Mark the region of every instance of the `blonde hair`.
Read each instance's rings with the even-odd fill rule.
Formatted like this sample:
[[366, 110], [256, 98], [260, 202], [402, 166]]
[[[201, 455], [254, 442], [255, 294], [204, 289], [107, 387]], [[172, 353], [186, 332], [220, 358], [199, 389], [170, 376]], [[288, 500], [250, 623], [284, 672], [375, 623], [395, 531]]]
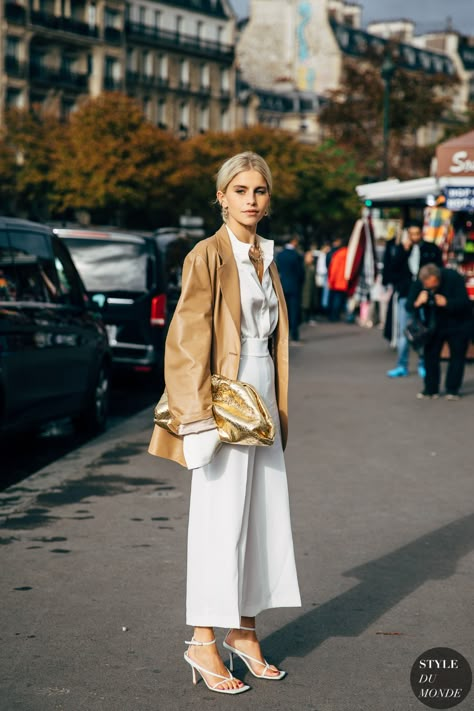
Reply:
[[[270, 169], [265, 160], [258, 154], [250, 151], [246, 151], [235, 155], [224, 162], [217, 173], [216, 180], [216, 190], [224, 193], [230, 183], [239, 173], [250, 170], [256, 170], [262, 175], [267, 185], [270, 195], [272, 191], [272, 177]], [[222, 215], [225, 221], [224, 213], [222, 210]]]

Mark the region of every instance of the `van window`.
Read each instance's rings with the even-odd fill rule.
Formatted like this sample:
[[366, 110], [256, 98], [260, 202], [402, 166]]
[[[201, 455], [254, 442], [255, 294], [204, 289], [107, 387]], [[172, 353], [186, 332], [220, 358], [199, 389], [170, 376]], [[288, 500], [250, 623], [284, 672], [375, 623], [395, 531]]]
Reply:
[[64, 238], [64, 240], [72, 255], [75, 264], [88, 292], [128, 291], [133, 292], [144, 292], [147, 288], [147, 258], [149, 254], [145, 243], [140, 242], [110, 241], [94, 239], [74, 238]]
[[8, 233], [11, 246], [16, 276], [16, 300], [23, 302], [41, 302], [50, 303], [57, 301], [58, 291], [57, 283], [54, 273], [51, 251], [47, 234], [32, 231], [12, 229]]
[[59, 283], [59, 302], [79, 306], [84, 306], [84, 292], [77, 273], [70, 256], [66, 248], [57, 237], [53, 237], [53, 242], [54, 262]]
[[14, 301], [16, 298], [16, 276], [11, 251], [7, 239], [6, 232], [0, 230], [0, 301]]

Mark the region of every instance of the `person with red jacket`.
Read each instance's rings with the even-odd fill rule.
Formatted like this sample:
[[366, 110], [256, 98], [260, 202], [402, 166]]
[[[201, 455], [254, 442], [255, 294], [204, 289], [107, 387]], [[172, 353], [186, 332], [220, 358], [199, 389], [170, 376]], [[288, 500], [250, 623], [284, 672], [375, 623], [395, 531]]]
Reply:
[[329, 320], [333, 322], [339, 321], [346, 303], [348, 288], [348, 282], [345, 276], [345, 268], [347, 253], [347, 247], [342, 246], [333, 253], [330, 261], [328, 273], [328, 285], [330, 290], [329, 301]]

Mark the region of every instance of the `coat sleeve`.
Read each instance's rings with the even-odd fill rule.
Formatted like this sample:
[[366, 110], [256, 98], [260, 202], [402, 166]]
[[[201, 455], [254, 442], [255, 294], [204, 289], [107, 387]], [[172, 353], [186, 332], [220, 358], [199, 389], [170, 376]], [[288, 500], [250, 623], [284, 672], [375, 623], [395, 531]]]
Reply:
[[411, 313], [415, 313], [417, 309], [414, 305], [414, 302], [417, 300], [418, 296], [423, 289], [423, 284], [418, 278], [416, 281], [412, 282], [407, 299], [406, 308], [407, 312]]
[[207, 262], [198, 254], [190, 251], [185, 260], [183, 266], [181, 295], [169, 328], [165, 349], [165, 381], [171, 418], [171, 428], [178, 434], [179, 426], [212, 418], [211, 371], [212, 324], [213, 304], [212, 284]]
[[469, 317], [472, 305], [466, 288], [463, 276], [453, 271], [452, 278], [453, 284], [453, 288], [450, 295], [447, 298], [446, 308], [447, 312], [455, 314], [465, 313], [467, 318]]

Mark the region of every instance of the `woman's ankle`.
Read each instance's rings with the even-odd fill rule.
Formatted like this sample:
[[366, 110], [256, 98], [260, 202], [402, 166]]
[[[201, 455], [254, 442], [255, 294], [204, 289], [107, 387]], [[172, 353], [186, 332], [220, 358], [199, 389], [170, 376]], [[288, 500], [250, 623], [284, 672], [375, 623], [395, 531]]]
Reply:
[[204, 642], [211, 642], [215, 640], [215, 635], [213, 627], [194, 627], [193, 637], [195, 641]]

